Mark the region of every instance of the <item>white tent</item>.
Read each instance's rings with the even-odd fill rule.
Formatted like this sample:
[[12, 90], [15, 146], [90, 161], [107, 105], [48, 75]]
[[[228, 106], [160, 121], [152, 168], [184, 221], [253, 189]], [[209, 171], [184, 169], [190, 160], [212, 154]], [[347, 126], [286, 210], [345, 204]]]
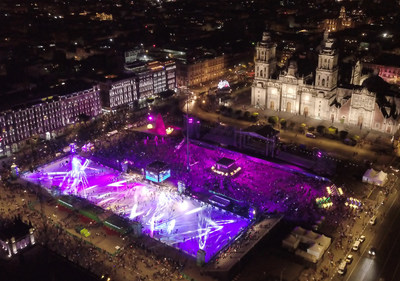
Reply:
[[382, 186], [387, 180], [387, 173], [386, 173], [382, 171], [381, 171], [376, 175], [375, 179], [375, 183], [376, 181], [377, 185]]
[[297, 226], [297, 228], [296, 226], [292, 232], [293, 235], [298, 236], [304, 236], [307, 230], [306, 230], [303, 228], [299, 226]]
[[324, 248], [325, 251], [330, 245], [331, 243], [331, 238], [324, 235], [319, 236], [316, 240], [315, 240], [317, 244]]
[[315, 256], [315, 257], [317, 260], [322, 256], [324, 252], [324, 248], [320, 246], [316, 243], [311, 246], [311, 247], [307, 249], [307, 253], [311, 254], [311, 255]]
[[315, 263], [318, 261], [316, 257], [313, 255], [305, 251], [298, 249], [295, 251], [295, 255], [299, 256], [308, 261]]
[[381, 186], [386, 182], [387, 178], [387, 173], [380, 171], [379, 172], [374, 170], [375, 169], [369, 168], [364, 174], [362, 180], [363, 182], [370, 183], [376, 185]]
[[282, 246], [288, 249], [293, 250], [297, 248], [300, 242], [300, 239], [295, 237], [294, 235], [290, 234], [282, 241]]

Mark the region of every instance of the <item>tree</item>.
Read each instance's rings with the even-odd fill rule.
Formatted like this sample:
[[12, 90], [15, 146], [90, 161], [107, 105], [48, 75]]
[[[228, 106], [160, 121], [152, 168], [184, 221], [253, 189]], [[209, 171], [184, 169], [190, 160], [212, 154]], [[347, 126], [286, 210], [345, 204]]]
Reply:
[[328, 133], [331, 134], [337, 134], [338, 133], [338, 129], [336, 127], [330, 126], [328, 129]]
[[239, 109], [235, 111], [235, 116], [238, 118], [240, 118], [242, 114], [242, 110]]
[[279, 121], [279, 117], [275, 116], [271, 116], [268, 118], [268, 122], [273, 125], [276, 125]]
[[169, 89], [160, 93], [159, 92], [159, 96], [163, 99], [166, 99], [174, 95], [176, 93], [172, 90]]
[[89, 121], [91, 117], [84, 113], [78, 115], [79, 122], [84, 122], [85, 124]]
[[348, 134], [348, 132], [346, 131], [340, 131], [339, 134], [339, 138], [343, 140], [347, 138]]
[[322, 125], [318, 125], [320, 126], [317, 126], [317, 132], [320, 134], [325, 134], [326, 132], [326, 127]]
[[286, 119], [283, 119], [283, 117], [280, 121], [281, 127], [284, 129], [286, 129], [287, 123]]

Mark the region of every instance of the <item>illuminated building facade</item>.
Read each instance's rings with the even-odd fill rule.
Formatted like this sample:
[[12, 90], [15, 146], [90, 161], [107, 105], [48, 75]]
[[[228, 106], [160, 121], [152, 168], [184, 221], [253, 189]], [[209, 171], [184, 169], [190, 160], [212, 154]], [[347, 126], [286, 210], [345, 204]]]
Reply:
[[100, 84], [101, 90], [102, 105], [106, 109], [110, 109], [112, 110], [124, 106], [131, 106], [136, 101], [143, 104], [147, 98], [151, 98], [155, 95], [167, 90], [176, 90], [176, 66], [175, 62], [171, 61], [162, 62], [158, 61], [152, 61], [142, 67], [138, 68], [133, 72], [131, 77], [114, 81], [109, 81]]
[[196, 59], [191, 61], [187, 60], [183, 62], [179, 62], [177, 66], [178, 67], [177, 74], [177, 82], [179, 86], [193, 86], [200, 85], [207, 82], [217, 79], [221, 78], [225, 73], [226, 59], [224, 55], [210, 58], [206, 58]]
[[101, 107], [99, 89], [95, 87], [91, 89], [62, 96], [47, 97], [42, 99], [38, 102], [31, 105], [14, 110], [10, 110], [0, 113], [0, 155], [8, 155], [13, 151], [18, 150], [18, 143], [33, 136], [41, 136], [49, 139], [56, 136], [57, 131], [68, 125], [79, 121], [80, 115], [86, 115], [90, 117], [95, 117], [101, 114]]
[[368, 90], [368, 82], [374, 78], [366, 79], [361, 87], [358, 82], [361, 78], [359, 63], [355, 66], [359, 70], [353, 70], [352, 84], [347, 87], [338, 87], [338, 53], [335, 47], [335, 40], [328, 38], [326, 32], [323, 44], [318, 56], [318, 63], [315, 73], [302, 78], [298, 74], [296, 62], [291, 62], [286, 72], [281, 73], [274, 78], [276, 62], [275, 51], [275, 45], [270, 38], [269, 33], [265, 32], [262, 40], [256, 47], [257, 53], [255, 63], [255, 78], [252, 86], [251, 99], [252, 106], [262, 109], [281, 111], [312, 118], [353, 125], [393, 134], [399, 127], [399, 119], [400, 99], [388, 92], [379, 92], [379, 90]]
[[127, 78], [129, 79], [124, 79], [113, 83], [109, 82], [100, 84], [101, 94], [102, 106], [107, 109], [112, 109], [127, 105], [133, 105], [133, 102], [138, 99], [137, 94], [136, 80], [133, 78]]
[[339, 17], [337, 18], [329, 19], [325, 19], [323, 22], [322, 26], [322, 30], [327, 30], [330, 32], [334, 32], [342, 30], [349, 28], [353, 28], [355, 26], [355, 22], [353, 21], [351, 17], [347, 16], [346, 11], [344, 6], [342, 6], [340, 12]]
[[400, 67], [396, 66], [391, 66], [373, 63], [363, 63], [363, 67], [370, 69], [376, 72], [382, 79], [391, 84], [395, 84], [400, 86]]

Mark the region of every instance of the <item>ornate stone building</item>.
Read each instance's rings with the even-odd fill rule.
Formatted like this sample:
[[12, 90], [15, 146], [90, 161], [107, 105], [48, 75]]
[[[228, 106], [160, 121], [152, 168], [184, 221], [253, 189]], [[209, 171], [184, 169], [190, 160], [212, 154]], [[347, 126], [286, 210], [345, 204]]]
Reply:
[[320, 26], [322, 27], [322, 30], [327, 30], [331, 32], [334, 32], [342, 30], [349, 28], [353, 28], [355, 25], [355, 23], [351, 17], [347, 16], [346, 10], [344, 6], [342, 6], [338, 18], [325, 19]]
[[286, 71], [276, 74], [276, 57], [275, 52], [276, 46], [273, 42], [268, 32], [264, 32], [262, 39], [256, 46], [255, 71], [255, 78], [252, 86], [251, 97], [251, 105], [263, 109], [287, 112], [317, 119], [326, 120], [359, 126], [361, 128], [367, 128], [393, 134], [399, 129], [399, 123], [400, 95], [388, 89], [383, 91], [378, 90], [385, 88], [374, 89], [376, 76], [365, 79], [362, 85], [358, 84], [362, 82], [359, 64], [354, 65], [352, 77], [352, 84], [347, 87], [338, 87], [338, 55], [334, 39], [330, 39], [326, 32], [318, 57], [318, 63], [314, 74], [303, 77], [299, 76], [296, 62], [291, 62]]

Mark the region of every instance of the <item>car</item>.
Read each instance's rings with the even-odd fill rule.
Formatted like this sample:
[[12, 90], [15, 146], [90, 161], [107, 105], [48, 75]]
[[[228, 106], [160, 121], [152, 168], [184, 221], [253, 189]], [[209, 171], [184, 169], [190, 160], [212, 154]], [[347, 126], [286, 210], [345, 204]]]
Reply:
[[376, 254], [376, 248], [375, 247], [371, 247], [368, 252], [369, 255], [371, 256], [375, 256]]
[[338, 268], [338, 272], [340, 275], [344, 275], [346, 273], [347, 269], [347, 265], [346, 261], [342, 261], [339, 266]]
[[363, 235], [361, 235], [358, 240], [361, 242], [359, 243], [363, 243], [365, 240], [365, 236]]
[[370, 219], [369, 224], [374, 225], [376, 224], [376, 218], [377, 220], [376, 216], [374, 216]]
[[360, 245], [360, 241], [358, 240], [354, 242], [352, 249], [354, 251], [358, 251]]
[[306, 137], [311, 138], [316, 138], [316, 135], [310, 132], [307, 132], [306, 135]]
[[347, 264], [351, 264], [353, 260], [353, 255], [349, 254], [346, 258], [345, 260]]

